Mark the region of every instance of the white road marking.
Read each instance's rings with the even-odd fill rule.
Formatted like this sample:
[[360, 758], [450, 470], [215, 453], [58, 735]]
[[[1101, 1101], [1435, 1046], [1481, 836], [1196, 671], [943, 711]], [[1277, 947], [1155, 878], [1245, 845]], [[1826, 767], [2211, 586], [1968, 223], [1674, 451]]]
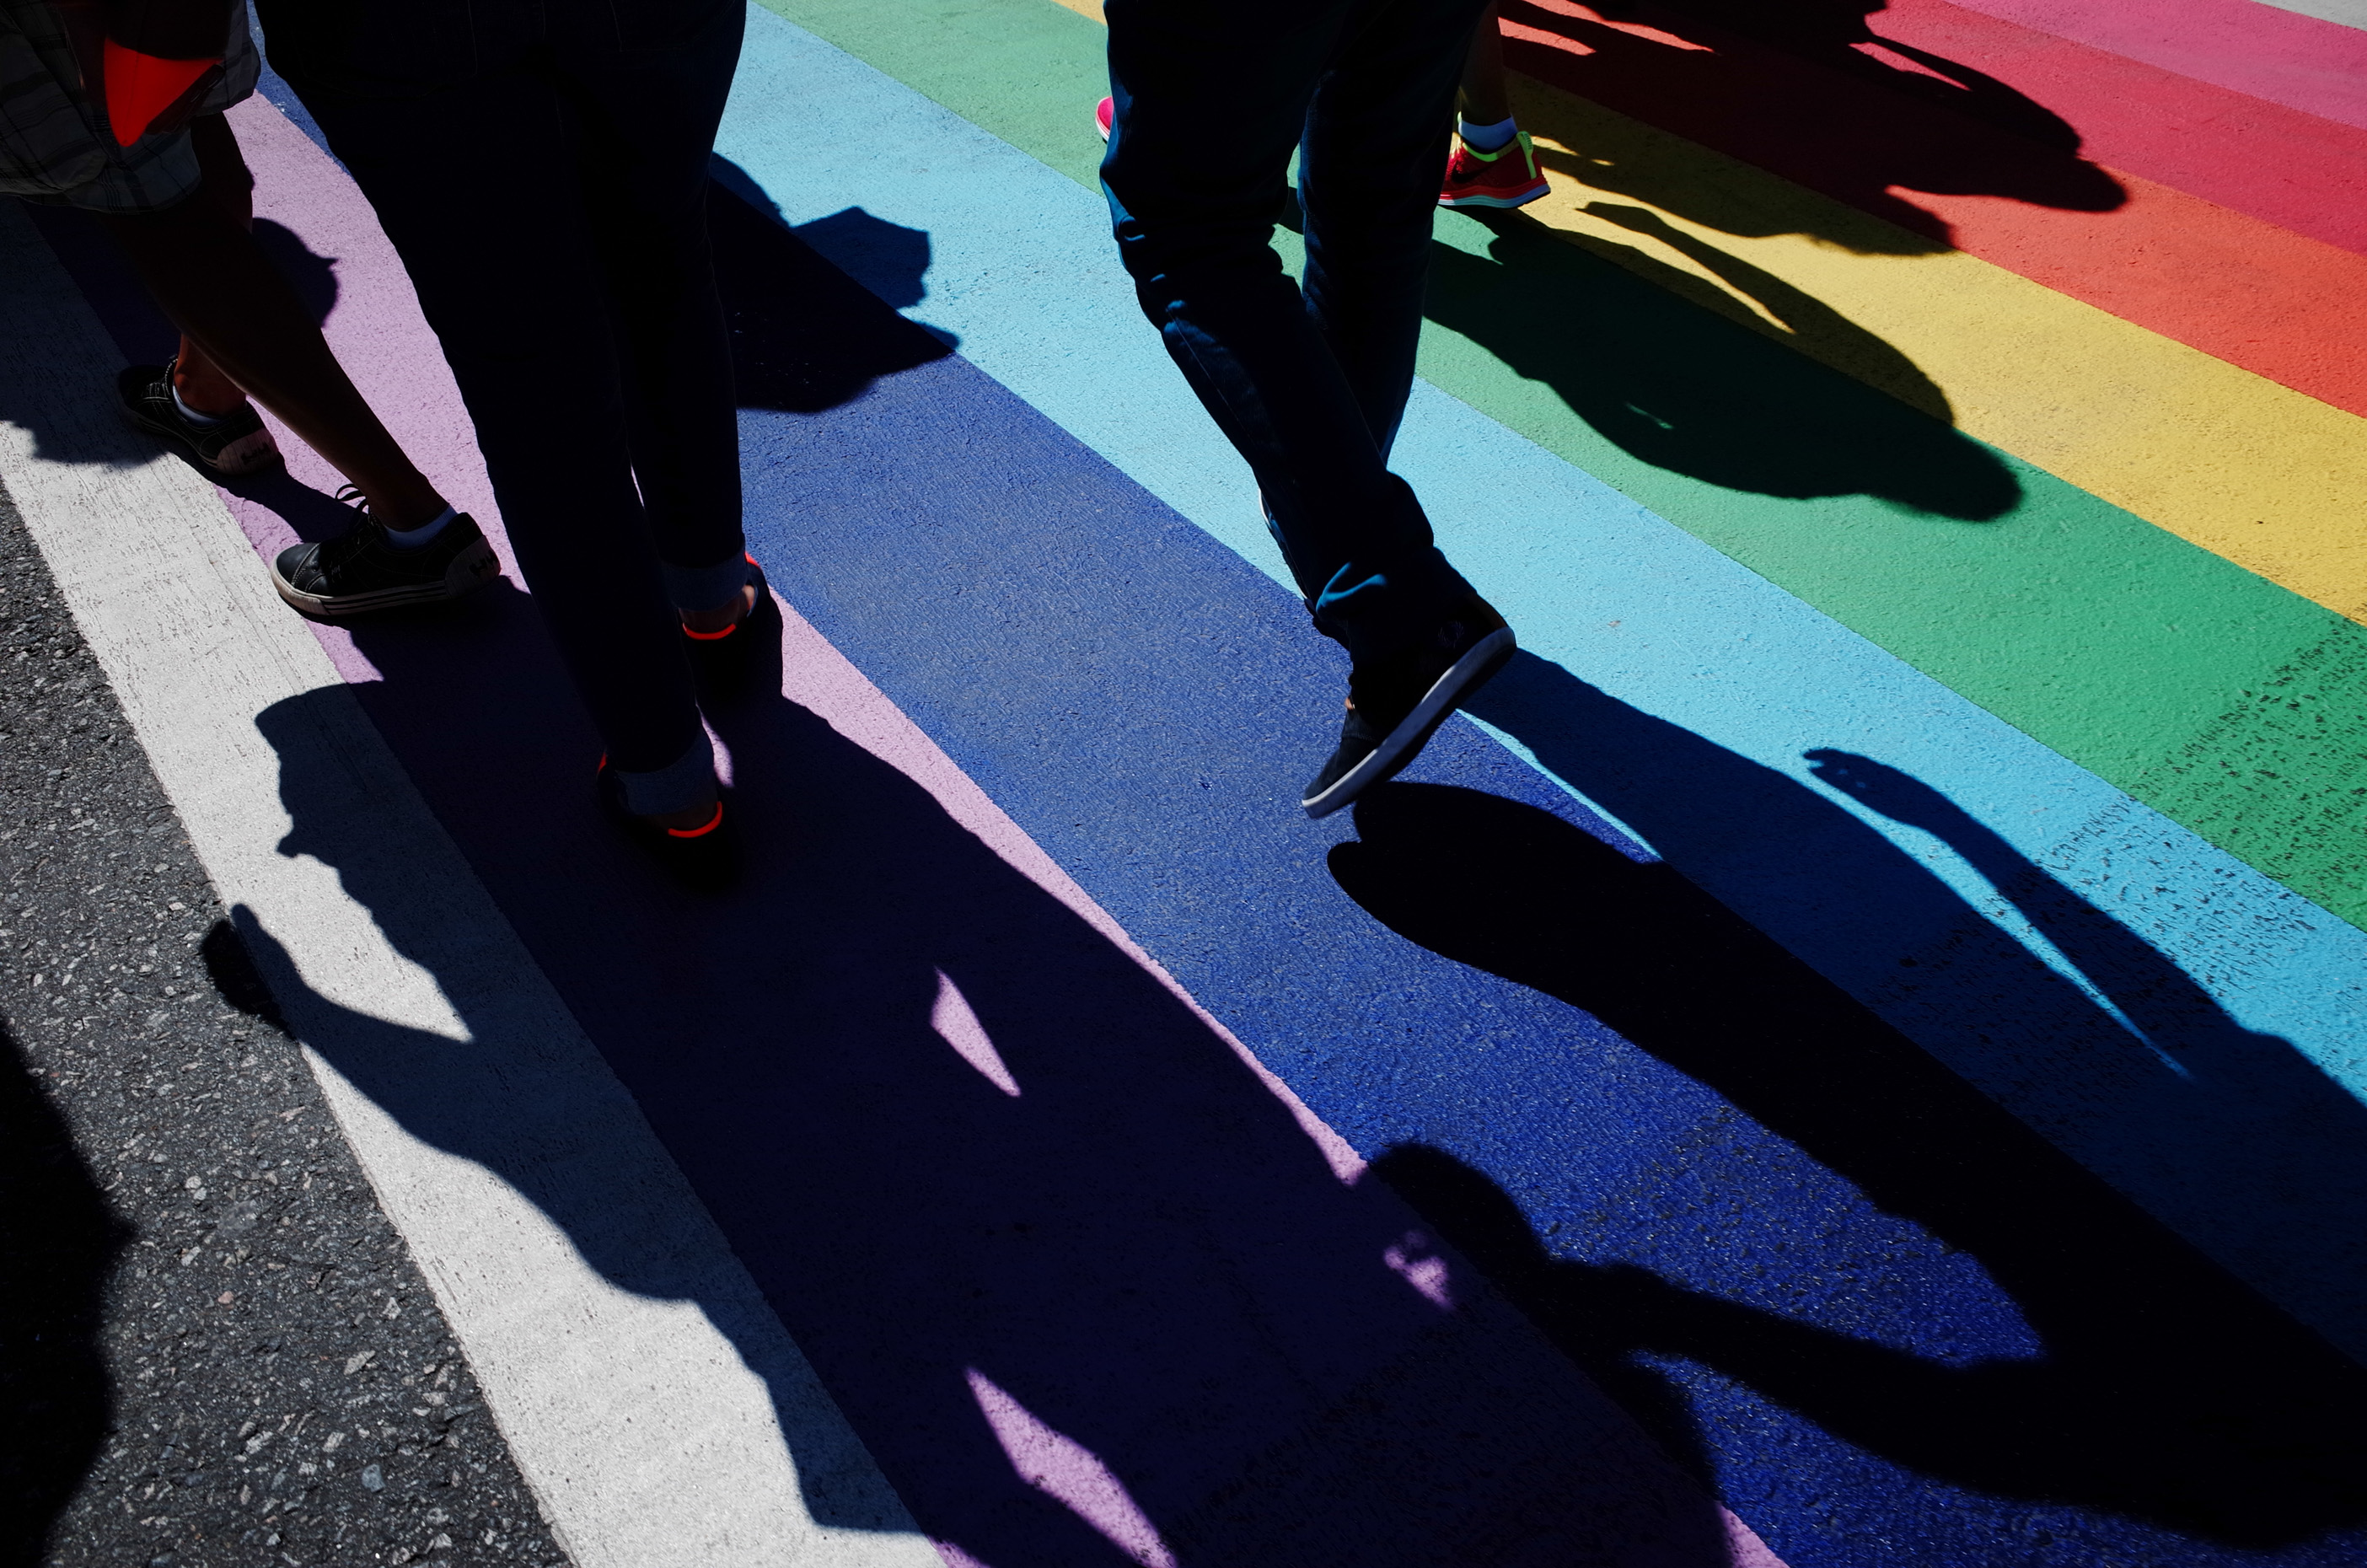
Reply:
[[[209, 483], [122, 426], [111, 404], [115, 347], [14, 202], [0, 206], [0, 472], [225, 903], [244, 907], [267, 937], [256, 955], [285, 997], [327, 1102], [475, 1369], [493, 1415], [561, 1542], [583, 1568], [714, 1568], [715, 1564], [925, 1565], [940, 1563], [643, 1119], [436, 823], [309, 631], [273, 596], [251, 549]], [[415, 961], [397, 952], [329, 867], [277, 850], [291, 824], [278, 799], [283, 751], [339, 781], [355, 841], [382, 844], [418, 898], [406, 918]], [[310, 1050], [340, 1030], [433, 1053], [437, 1076], [419, 1092], [501, 1133], [528, 1187], [420, 1140]], [[277, 747], [257, 732], [256, 716], [310, 693], [276, 729]], [[620, 1288], [586, 1259], [631, 1259], [634, 1290]]]

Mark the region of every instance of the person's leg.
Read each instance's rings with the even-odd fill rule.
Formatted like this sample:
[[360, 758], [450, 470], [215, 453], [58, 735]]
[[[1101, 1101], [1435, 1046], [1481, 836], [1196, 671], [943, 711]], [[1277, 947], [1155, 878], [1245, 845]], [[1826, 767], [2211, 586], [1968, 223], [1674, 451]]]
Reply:
[[1457, 110], [1464, 123], [1475, 127], [1494, 126], [1512, 119], [1497, 6], [1491, 0], [1473, 27], [1457, 90]]
[[[133, 215], [98, 215], [161, 308], [228, 380], [268, 409], [363, 493], [373, 518], [391, 528], [412, 528], [434, 520], [447, 509], [445, 502], [394, 441], [341, 369], [308, 312], [236, 217], [235, 196], [219, 200], [200, 193], [164, 210]], [[202, 159], [210, 147], [218, 161], [229, 129], [220, 117], [207, 117], [192, 128]]]
[[[403, 262], [467, 403], [520, 568], [636, 813], [670, 825], [695, 826], [713, 810], [713, 767], [678, 630], [631, 468], [622, 382], [601, 271], [576, 176], [582, 119], [542, 68], [519, 63], [409, 100], [366, 99], [298, 84], [307, 106], [371, 203]], [[514, 161], [488, 154], [497, 148], [533, 153]]]
[[709, 157], [739, 52], [745, 14], [738, 6], [719, 6], [685, 36], [663, 48], [621, 47], [605, 28], [560, 49], [554, 63], [583, 118], [586, 205], [597, 243], [620, 352], [632, 463], [673, 601], [693, 631], [719, 631], [742, 619], [753, 603], [744, 557], [736, 402], [726, 324], [715, 279], [706, 222]]
[[1388, 452], [1413, 381], [1439, 182], [1446, 162], [1449, 112], [1457, 80], [1455, 49], [1471, 29], [1472, 0], [1369, 0], [1359, 6], [1310, 107], [1302, 152], [1299, 191], [1307, 251], [1305, 290], [1310, 313], [1353, 389], [1379, 451]]
[[1319, 626], [1362, 658], [1409, 640], [1462, 585], [1431, 543], [1429, 525], [1410, 489], [1387, 472], [1360, 400], [1269, 243], [1285, 195], [1288, 158], [1305, 131], [1308, 106], [1353, 7], [1346, 0], [1240, 0], [1204, 5], [1174, 0], [1108, 0], [1115, 129], [1102, 173], [1121, 254], [1144, 310], [1202, 402], [1257, 474], [1282, 549]]
[[1489, 4], [1470, 32], [1458, 90], [1455, 145], [1437, 198], [1439, 206], [1511, 210], [1544, 197], [1550, 187], [1535, 160], [1532, 143], [1515, 124], [1503, 58], [1502, 41], [1496, 5]]
[[[1480, 0], [1305, 0], [1301, 5], [1108, 0], [1116, 127], [1102, 172], [1121, 250], [1144, 307], [1203, 401], [1259, 475], [1274, 527], [1319, 627], [1345, 644], [1353, 662], [1339, 745], [1301, 795], [1310, 816], [1334, 812], [1410, 762], [1467, 692], [1491, 676], [1514, 650], [1511, 630], [1444, 559], [1411, 489], [1386, 468], [1386, 454], [1410, 386], [1431, 226], [1460, 52]], [[1294, 128], [1298, 131], [1310, 266], [1304, 302], [1283, 277], [1269, 242]]]
[[[254, 180], [224, 116], [205, 116], [192, 121], [188, 131], [203, 182], [197, 197], [243, 230], [252, 231]], [[187, 406], [201, 415], [221, 415], [235, 410], [246, 401], [244, 391], [205, 355], [202, 347], [184, 334], [175, 358], [174, 388]]]

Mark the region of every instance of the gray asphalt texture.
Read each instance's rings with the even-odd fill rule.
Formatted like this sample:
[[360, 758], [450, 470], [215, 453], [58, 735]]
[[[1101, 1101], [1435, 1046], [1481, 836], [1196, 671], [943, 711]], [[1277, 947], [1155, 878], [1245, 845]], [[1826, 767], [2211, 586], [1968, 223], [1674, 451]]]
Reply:
[[13, 507], [0, 494], [0, 1568], [227, 1568], [416, 1562], [563, 1563], [430, 1296], [337, 1131], [117, 704]]

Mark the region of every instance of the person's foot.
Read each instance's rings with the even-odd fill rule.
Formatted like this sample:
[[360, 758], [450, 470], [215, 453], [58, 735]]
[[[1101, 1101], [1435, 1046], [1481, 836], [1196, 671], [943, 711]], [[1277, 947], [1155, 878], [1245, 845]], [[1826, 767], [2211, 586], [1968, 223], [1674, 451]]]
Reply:
[[127, 418], [139, 428], [180, 444], [210, 472], [232, 477], [252, 473], [282, 460], [274, 438], [251, 404], [242, 400], [233, 410], [195, 420], [185, 414], [174, 395], [174, 364], [132, 366], [119, 374], [119, 401]]
[[376, 523], [368, 520], [345, 534], [321, 543], [295, 545], [280, 552], [270, 568], [275, 587], [287, 604], [308, 615], [330, 619], [453, 600], [495, 579], [500, 563], [471, 517], [458, 512], [426, 542], [408, 549], [394, 544]]
[[703, 693], [717, 699], [741, 695], [760, 658], [767, 627], [777, 631], [779, 614], [760, 565], [752, 555], [746, 557], [749, 580], [741, 594], [716, 611], [702, 615], [683, 614], [682, 624], [694, 673]]
[[1105, 97], [1097, 103], [1094, 115], [1095, 121], [1101, 139], [1107, 142], [1111, 135], [1114, 119], [1114, 97]]
[[604, 813], [683, 884], [700, 891], [719, 891], [736, 878], [739, 863], [739, 841], [719, 790], [698, 804], [681, 811], [648, 815], [632, 813], [627, 805], [622, 783], [603, 755], [595, 775], [595, 796]]
[[1361, 793], [1394, 776], [1414, 759], [1438, 727], [1465, 698], [1496, 674], [1516, 651], [1515, 637], [1500, 614], [1475, 594], [1443, 619], [1429, 635], [1399, 653], [1359, 663], [1351, 675], [1351, 690], [1338, 749], [1307, 788], [1301, 804], [1311, 818], [1321, 818], [1352, 803]]
[[1515, 209], [1546, 195], [1549, 187], [1535, 161], [1530, 137], [1524, 132], [1517, 132], [1503, 146], [1489, 152], [1477, 151], [1458, 135], [1438, 200], [1441, 207]]

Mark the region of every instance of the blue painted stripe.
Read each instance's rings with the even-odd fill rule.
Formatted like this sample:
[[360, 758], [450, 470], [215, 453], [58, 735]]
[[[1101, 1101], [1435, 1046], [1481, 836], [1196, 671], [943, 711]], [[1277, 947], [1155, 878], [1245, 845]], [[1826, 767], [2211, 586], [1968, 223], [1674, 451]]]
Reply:
[[[1790, 813], [1784, 835], [1709, 817], [1667, 782], [1569, 733], [1557, 709], [1501, 694], [1480, 709], [1506, 740], [1976, 1085], [2321, 1330], [2367, 1355], [2367, 1273], [2324, 1256], [2325, 1237], [2359, 1233], [2367, 1190], [2356, 1096], [2367, 1085], [2367, 937], [2196, 837], [1650, 513], [1459, 403], [1423, 385], [1407, 418], [1399, 465], [1432, 505], [1449, 554], [1512, 618], [1528, 649], [1624, 701], [1766, 771], [1769, 792], [1823, 803]], [[1097, 199], [1014, 147], [758, 8], [719, 148], [792, 223], [855, 209], [928, 237], [926, 292], [907, 313], [957, 339], [968, 358], [1211, 534], [1282, 581], [1246, 472], [1216, 434], [1140, 320], [1115, 261]], [[1822, 787], [1805, 755], [1824, 747], [1875, 758], [1938, 792], [1987, 831], [1954, 846]], [[877, 252], [858, 228], [814, 233], [822, 253], [899, 304], [920, 293], [900, 258]], [[1981, 867], [2053, 886], [2035, 903], [2002, 894]], [[2059, 978], [1999, 986], [2028, 954]], [[2135, 939], [2098, 939], [2095, 908]], [[892, 152], [866, 128], [898, 125]]]
[[[2280, 1479], [2347, 1422], [2358, 1371], [2213, 1268], [2026, 1129], [1676, 876], [1607, 847], [1569, 796], [1469, 726], [1451, 727], [1403, 787], [1357, 809], [1353, 824], [1304, 822], [1290, 791], [1321, 749], [1341, 673], [1292, 598], [958, 358], [888, 377], [843, 411], [743, 415], [753, 537], [776, 585], [1182, 980], [1682, 1457], [1795, 1568], [2233, 1562], [2220, 1512], [2271, 1547], [2243, 1562], [2333, 1564], [2367, 1548], [2367, 1532], [2310, 1540], [2345, 1517], [2323, 1483]], [[1541, 663], [1507, 677], [1692, 793], [1687, 804], [1734, 827], [1786, 831], [1829, 801], [1613, 698], [1572, 693]], [[836, 216], [806, 232], [916, 254], [915, 237]], [[2052, 972], [2029, 960], [1989, 983], [2045, 985]]]

